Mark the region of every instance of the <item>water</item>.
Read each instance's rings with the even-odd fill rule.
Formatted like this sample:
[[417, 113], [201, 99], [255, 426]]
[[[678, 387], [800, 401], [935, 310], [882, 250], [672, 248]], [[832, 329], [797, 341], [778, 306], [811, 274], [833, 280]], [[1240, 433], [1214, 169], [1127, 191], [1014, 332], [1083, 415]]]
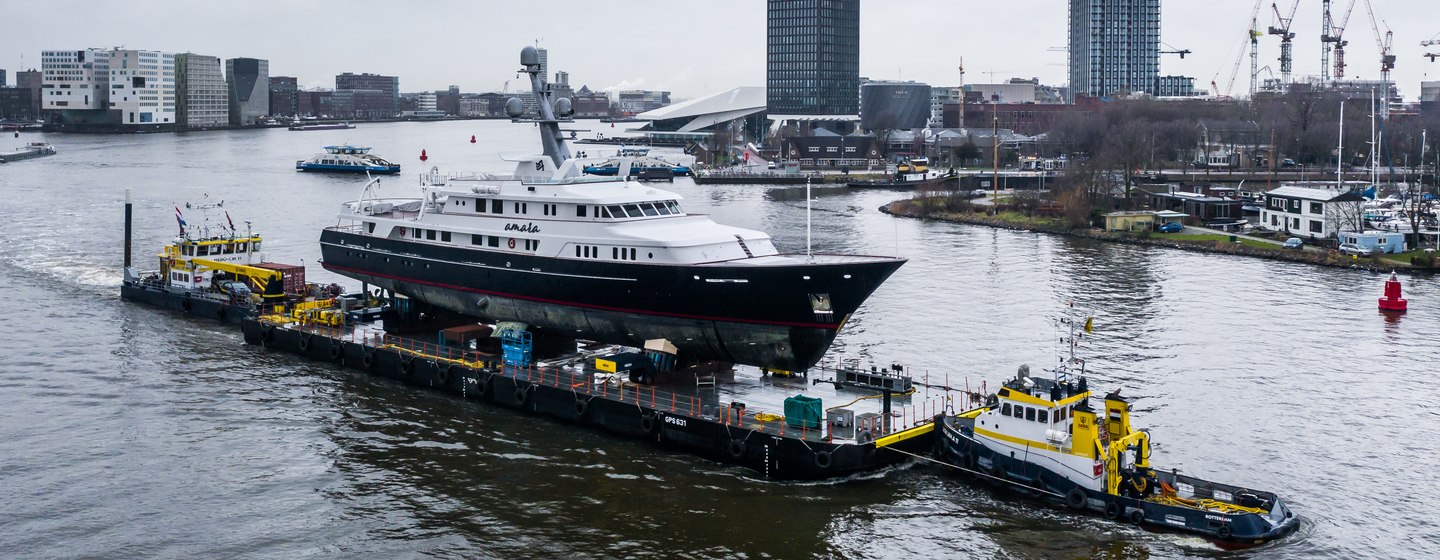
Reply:
[[[838, 481], [782, 484], [705, 460], [246, 346], [235, 329], [120, 302], [118, 295], [123, 192], [130, 187], [136, 204], [136, 254], [143, 267], [175, 231], [174, 204], [222, 200], [240, 229], [249, 220], [276, 261], [315, 264], [319, 228], [335, 222], [336, 204], [359, 194], [356, 178], [295, 173], [292, 163], [336, 141], [365, 144], [406, 166], [404, 175], [381, 183], [388, 196], [416, 193], [414, 176], [434, 164], [445, 170], [509, 171], [496, 153], [533, 150], [535, 131], [523, 124], [472, 122], [371, 124], [343, 132], [238, 131], [128, 136], [50, 135], [59, 156], [0, 166], [0, 333], [0, 509], [0, 556], [7, 558], [91, 557], [300, 558], [364, 557], [785, 558], [810, 557], [1204, 558], [1233, 556], [1197, 538], [1153, 533], [997, 494], [930, 467], [907, 465]], [[1390, 322], [1375, 312], [1382, 275], [886, 217], [875, 208], [901, 194], [815, 189], [814, 250], [902, 255], [911, 259], [853, 318], [830, 355], [909, 364], [916, 375], [974, 385], [1051, 364], [1059, 347], [1054, 319], [1069, 299], [1096, 318], [1096, 333], [1084, 342], [1094, 387], [1136, 397], [1136, 423], [1153, 429], [1156, 464], [1278, 492], [1306, 519], [1299, 534], [1240, 555], [1259, 558], [1416, 558], [1440, 556], [1440, 532], [1434, 525], [1440, 389], [1431, 379], [1440, 327], [1440, 293], [1431, 277], [1404, 277], [1410, 315]], [[770, 231], [783, 250], [804, 250], [804, 188], [696, 186], [683, 180], [674, 184], [690, 212], [711, 212], [721, 222]], [[343, 281], [311, 265], [311, 280]]]

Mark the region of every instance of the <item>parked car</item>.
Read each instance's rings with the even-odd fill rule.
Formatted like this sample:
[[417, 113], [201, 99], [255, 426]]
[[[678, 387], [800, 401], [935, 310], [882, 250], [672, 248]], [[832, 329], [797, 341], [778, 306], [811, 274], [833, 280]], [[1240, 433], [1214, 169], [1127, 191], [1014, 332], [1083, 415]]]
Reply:
[[1303, 249], [1303, 242], [1300, 238], [1296, 237], [1291, 237], [1286, 240], [1283, 245], [1283, 248], [1288, 249]]
[[1375, 250], [1362, 247], [1354, 243], [1343, 243], [1338, 246], [1339, 252], [1343, 255], [1370, 256]]
[[1280, 167], [1285, 168], [1292, 168], [1297, 167], [1297, 163], [1293, 159], [1289, 158], [1286, 158], [1281, 161]]
[[1183, 225], [1179, 222], [1167, 222], [1157, 226], [1157, 231], [1164, 233], [1177, 233], [1183, 230]]

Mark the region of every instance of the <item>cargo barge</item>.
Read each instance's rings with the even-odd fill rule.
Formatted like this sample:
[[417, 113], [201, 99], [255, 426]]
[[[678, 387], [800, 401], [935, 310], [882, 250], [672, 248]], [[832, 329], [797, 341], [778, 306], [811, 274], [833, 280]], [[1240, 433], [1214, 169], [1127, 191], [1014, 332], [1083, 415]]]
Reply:
[[[264, 315], [240, 320], [246, 343], [352, 369], [494, 405], [596, 428], [624, 437], [646, 440], [725, 463], [744, 466], [773, 479], [817, 479], [871, 470], [904, 461], [935, 448], [936, 422], [948, 392], [943, 387], [924, 387], [903, 375], [901, 368], [863, 370], [855, 363], [829, 370], [819, 369], [809, 375], [834, 375], [825, 379], [748, 368], [684, 369], [637, 382], [615, 365], [616, 346], [598, 346], [539, 363], [511, 363], [500, 355], [384, 332], [379, 323], [361, 322], [338, 327], [296, 321], [293, 316]], [[850, 402], [820, 411], [823, 402]]]

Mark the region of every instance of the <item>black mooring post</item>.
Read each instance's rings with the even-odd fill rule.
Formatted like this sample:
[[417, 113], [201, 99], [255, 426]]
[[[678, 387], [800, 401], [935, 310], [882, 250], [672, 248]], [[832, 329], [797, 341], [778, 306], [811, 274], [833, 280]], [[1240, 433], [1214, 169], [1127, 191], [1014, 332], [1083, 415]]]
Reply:
[[131, 248], [132, 242], [132, 210], [131, 193], [129, 188], [126, 189], [124, 224], [124, 267], [128, 269], [132, 266], [132, 252]]

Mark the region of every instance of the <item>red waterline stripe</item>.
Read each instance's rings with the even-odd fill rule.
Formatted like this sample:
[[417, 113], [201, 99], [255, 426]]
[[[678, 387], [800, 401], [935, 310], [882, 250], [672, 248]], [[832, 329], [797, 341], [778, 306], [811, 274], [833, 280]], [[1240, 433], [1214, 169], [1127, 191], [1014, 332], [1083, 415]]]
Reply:
[[618, 307], [574, 303], [560, 300], [524, 296], [502, 292], [496, 292], [461, 286], [422, 280], [345, 267], [322, 262], [322, 267], [328, 270], [345, 271], [390, 279], [399, 281], [410, 282], [455, 290], [565, 306], [610, 311], [702, 320], [770, 325], [835, 330], [835, 326], [825, 324], [796, 322], [768, 321], [650, 311], [644, 311]]

